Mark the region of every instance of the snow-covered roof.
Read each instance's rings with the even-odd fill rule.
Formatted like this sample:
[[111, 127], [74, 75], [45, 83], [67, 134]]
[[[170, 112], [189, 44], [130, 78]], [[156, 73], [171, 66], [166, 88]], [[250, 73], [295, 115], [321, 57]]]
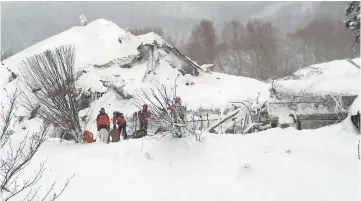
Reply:
[[[312, 65], [308, 67], [302, 69], [294, 73], [294, 76], [299, 78], [298, 79], [288, 80], [279, 80], [275, 82], [275, 87], [277, 92], [283, 93], [294, 94], [304, 93], [315, 94], [335, 94], [354, 95], [358, 95], [360, 91], [360, 69], [357, 68], [352, 64], [346, 60], [336, 60], [330, 62]], [[355, 63], [360, 64], [360, 58], [358, 58], [353, 60]]]

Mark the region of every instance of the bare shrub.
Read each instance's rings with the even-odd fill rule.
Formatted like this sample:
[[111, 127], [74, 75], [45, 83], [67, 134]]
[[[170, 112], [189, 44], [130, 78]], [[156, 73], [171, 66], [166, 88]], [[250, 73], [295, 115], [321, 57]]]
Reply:
[[34, 111], [40, 104], [40, 107], [37, 111], [38, 116], [46, 122], [48, 122], [55, 126], [60, 128], [67, 132], [76, 142], [80, 142], [81, 138], [81, 128], [78, 115], [81, 101], [79, 101], [78, 93], [75, 87], [74, 64], [75, 54], [75, 50], [73, 46], [61, 46], [53, 50], [49, 50], [34, 56], [25, 59], [22, 63], [22, 74], [26, 87], [26, 92], [24, 97], [25, 101], [25, 105], [30, 111]]
[[18, 195], [24, 195], [23, 200], [28, 200], [30, 201], [35, 200], [40, 197], [41, 200], [55, 201], [60, 196], [68, 185], [72, 177], [68, 179], [60, 192], [55, 192], [54, 188], [57, 182], [53, 182], [50, 188], [46, 191], [44, 195], [39, 194], [40, 187], [35, 187], [42, 177], [46, 168], [44, 162], [41, 163], [39, 169], [36, 170], [32, 178], [29, 178], [24, 180], [20, 179], [20, 175], [29, 164], [43, 143], [46, 139], [48, 129], [48, 125], [43, 125], [38, 133], [28, 134], [21, 140], [17, 147], [14, 147], [11, 138], [14, 132], [11, 127], [13, 123], [14, 112], [16, 111], [16, 104], [19, 94], [16, 90], [13, 94], [8, 96], [9, 101], [8, 108], [1, 111], [1, 121], [0, 146], [0, 150], [1, 154], [0, 159], [0, 173], [1, 177], [0, 184], [0, 198], [5, 201], [12, 200], [19, 200]]
[[166, 85], [157, 83], [153, 85], [148, 91], [143, 89], [137, 94], [133, 100], [134, 105], [139, 108], [142, 108], [143, 104], [147, 104], [152, 116], [151, 115], [151, 120], [152, 126], [172, 134], [175, 137], [180, 138], [191, 134], [195, 135], [198, 140], [199, 136], [194, 132], [196, 131], [188, 129], [186, 118], [186, 110], [184, 106], [177, 110], [169, 110], [167, 109], [174, 105], [176, 96], [176, 86], [171, 87], [167, 87]]

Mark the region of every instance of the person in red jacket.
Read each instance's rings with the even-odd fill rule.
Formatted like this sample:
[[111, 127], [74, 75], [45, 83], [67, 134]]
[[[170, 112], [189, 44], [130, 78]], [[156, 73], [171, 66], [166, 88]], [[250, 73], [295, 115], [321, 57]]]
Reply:
[[[115, 111], [114, 113], [113, 111], [113, 127], [114, 129], [118, 129], [118, 130], [120, 134], [121, 132], [123, 136], [123, 139], [127, 139], [127, 134], [126, 129], [127, 123], [126, 125], [126, 120], [123, 114], [119, 112]], [[118, 128], [117, 127], [118, 124]]]
[[175, 99], [175, 103], [171, 106], [167, 108], [167, 109], [171, 111], [171, 115], [173, 116], [175, 124], [176, 123], [178, 122], [178, 116], [184, 123], [185, 119], [185, 108], [182, 104], [181, 102], [181, 98], [180, 97], [176, 97]]
[[148, 125], [151, 115], [150, 111], [148, 109], [148, 105], [146, 104], [144, 104], [142, 110], [138, 111], [138, 119], [140, 123], [140, 130], [142, 130], [147, 131]]

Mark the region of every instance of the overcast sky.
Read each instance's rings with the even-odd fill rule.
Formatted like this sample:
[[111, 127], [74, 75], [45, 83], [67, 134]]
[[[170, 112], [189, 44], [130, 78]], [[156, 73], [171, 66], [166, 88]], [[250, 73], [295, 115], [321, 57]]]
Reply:
[[217, 28], [221, 29], [224, 23], [232, 19], [236, 19], [243, 22], [253, 18], [261, 18], [273, 21], [279, 28], [282, 32], [289, 32], [295, 30], [297, 27], [302, 26], [314, 16], [318, 14], [327, 14], [338, 16], [343, 15], [344, 9], [344, 2], [297, 2], [82, 2], [28, 2], [24, 1], [22, 2], [1, 2], [1, 46], [3, 50], [11, 49], [12, 51], [17, 52], [38, 42], [67, 29], [79, 25], [79, 15], [84, 14], [90, 22], [95, 19], [102, 18], [112, 21], [122, 28], [131, 28], [151, 26], [157, 26], [163, 28], [166, 34], [171, 36], [176, 39], [179, 38], [186, 40], [190, 33], [191, 28], [203, 18], [213, 20]]

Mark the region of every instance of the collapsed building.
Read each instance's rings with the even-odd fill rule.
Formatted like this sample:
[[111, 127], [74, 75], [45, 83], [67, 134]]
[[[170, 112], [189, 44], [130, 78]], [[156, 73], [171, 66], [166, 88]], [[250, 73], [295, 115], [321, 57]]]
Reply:
[[[360, 74], [358, 64], [351, 60], [338, 60], [327, 63], [318, 64], [308, 67], [302, 69], [290, 76], [271, 81], [270, 86], [270, 96], [269, 100], [261, 105], [257, 102], [258, 107], [252, 107], [256, 103], [248, 102], [234, 102], [233, 110], [225, 114], [224, 118], [213, 125], [208, 130], [209, 132], [218, 133], [220, 129], [228, 133], [240, 133], [245, 134], [275, 127], [279, 127], [283, 128], [290, 127], [294, 127], [297, 129], [315, 129], [341, 122], [349, 115], [348, 110], [359, 94], [359, 82]], [[353, 122], [360, 122], [355, 115]]]

